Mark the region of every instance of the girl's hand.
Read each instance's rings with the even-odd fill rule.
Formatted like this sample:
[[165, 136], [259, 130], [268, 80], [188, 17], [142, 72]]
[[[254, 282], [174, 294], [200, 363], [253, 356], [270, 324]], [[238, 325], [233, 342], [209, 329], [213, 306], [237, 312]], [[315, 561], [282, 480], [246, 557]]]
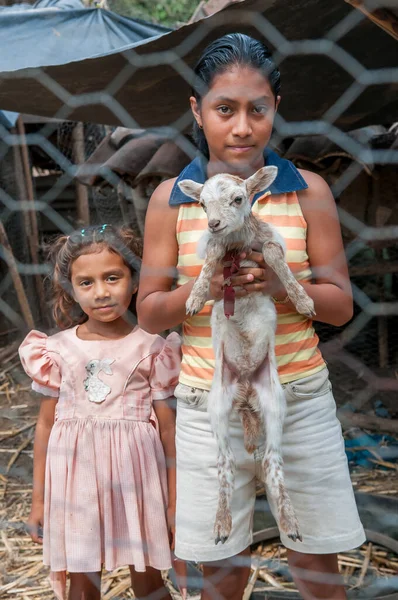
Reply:
[[[224, 286], [223, 265], [221, 262], [212, 278], [210, 285], [209, 296], [209, 300], [215, 300], [217, 301], [222, 299], [224, 295]], [[235, 276], [231, 278], [231, 282], [234, 287], [239, 286], [243, 286], [249, 282], [253, 281], [253, 274], [247, 274], [241, 275], [239, 271]], [[236, 290], [236, 297], [242, 297], [248, 293], [243, 290]]]
[[43, 536], [44, 514], [44, 503], [33, 503], [30, 514], [27, 523], [27, 528], [33, 542], [41, 544], [43, 543]]
[[171, 550], [174, 550], [175, 542], [175, 506], [169, 506], [166, 515], [169, 534], [169, 538], [170, 546]]
[[[259, 252], [253, 251], [249, 254], [243, 253], [240, 256], [241, 260], [246, 258], [257, 263], [258, 267], [252, 267], [240, 268], [237, 274], [231, 278], [231, 283], [235, 288], [238, 286], [243, 289], [235, 289], [237, 298], [245, 296], [251, 293], [261, 291], [265, 294], [282, 299], [286, 297], [286, 291], [273, 270], [264, 263], [263, 255]], [[220, 300], [223, 298], [224, 288], [223, 265], [221, 263], [211, 281], [210, 288], [209, 299]]]
[[257, 263], [258, 267], [248, 267], [239, 269], [239, 275], [248, 276], [252, 274], [253, 278], [252, 282], [246, 283], [244, 287], [247, 293], [257, 292], [260, 291], [267, 295], [281, 299], [286, 297], [287, 293], [275, 272], [265, 263], [262, 253], [257, 251], [252, 250], [249, 254], [243, 254], [242, 257]]

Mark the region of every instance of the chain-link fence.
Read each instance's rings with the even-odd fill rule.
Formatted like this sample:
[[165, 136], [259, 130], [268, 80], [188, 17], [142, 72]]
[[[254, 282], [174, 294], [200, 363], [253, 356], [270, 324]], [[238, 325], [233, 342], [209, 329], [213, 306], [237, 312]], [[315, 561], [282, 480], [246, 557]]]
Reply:
[[[331, 187], [338, 209], [354, 298], [354, 317], [347, 325], [338, 328], [315, 322], [322, 352], [327, 362], [343, 431], [357, 501], [368, 539], [360, 549], [339, 554], [339, 564], [349, 598], [398, 598], [397, 381], [398, 366], [398, 177], [398, 69], [396, 65], [398, 34], [398, 11], [395, 1], [342, 0], [326, 8], [322, 0], [301, 1], [294, 5], [283, 1], [199, 2], [191, 25], [132, 48], [63, 66], [53, 62], [24, 72], [0, 72], [0, 108], [19, 111], [9, 122], [5, 112], [0, 120], [0, 372], [2, 492], [0, 553], [2, 557], [0, 598], [53, 598], [38, 551], [30, 543], [22, 527], [29, 510], [32, 475], [32, 442], [37, 406], [18, 363], [17, 348], [24, 334], [32, 328], [55, 332], [50, 312], [44, 245], [56, 234], [95, 224], [128, 224], [141, 236], [144, 231], [146, 209], [152, 192], [163, 181], [177, 176], [198, 153], [191, 135], [191, 115], [188, 102], [194, 62], [208, 42], [230, 31], [243, 31], [267, 42], [273, 51], [273, 58], [282, 73], [282, 103], [275, 119], [271, 145], [282, 157], [323, 177]], [[254, 543], [250, 560], [251, 574], [244, 598], [298, 598], [282, 544], [260, 487], [254, 520]], [[132, 598], [128, 570], [120, 568], [103, 578], [102, 598]], [[203, 566], [190, 562], [188, 572], [188, 597], [199, 598]], [[244, 558], [215, 574], [206, 598], [220, 599], [216, 580], [236, 572]], [[174, 598], [180, 598], [174, 572], [166, 580]], [[310, 572], [308, 579], [320, 576]]]

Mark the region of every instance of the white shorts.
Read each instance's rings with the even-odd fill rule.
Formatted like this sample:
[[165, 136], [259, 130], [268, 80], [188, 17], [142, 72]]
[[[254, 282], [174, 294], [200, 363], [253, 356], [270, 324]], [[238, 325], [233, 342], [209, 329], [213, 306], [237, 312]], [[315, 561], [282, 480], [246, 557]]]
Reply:
[[[295, 542], [281, 534], [282, 543], [288, 548], [304, 553], [324, 554], [342, 552], [357, 547], [365, 541], [365, 535], [357, 510], [346, 457], [340, 423], [336, 416], [336, 407], [326, 367], [317, 373], [284, 385], [287, 403], [283, 440], [283, 455], [286, 486], [298, 519], [303, 540]], [[263, 480], [261, 464], [264, 449], [262, 444], [252, 456], [244, 449], [242, 425], [237, 414], [232, 414], [230, 420], [231, 443], [236, 459], [236, 473], [232, 504], [232, 533], [226, 543], [215, 545], [213, 530], [218, 498], [217, 449], [211, 430], [207, 410], [207, 391], [178, 384], [175, 394], [178, 400], [176, 438], [177, 462], [176, 556], [182, 559], [200, 562], [221, 560], [238, 554], [251, 544], [256, 485], [256, 477]], [[276, 508], [270, 503], [273, 515], [277, 521]]]

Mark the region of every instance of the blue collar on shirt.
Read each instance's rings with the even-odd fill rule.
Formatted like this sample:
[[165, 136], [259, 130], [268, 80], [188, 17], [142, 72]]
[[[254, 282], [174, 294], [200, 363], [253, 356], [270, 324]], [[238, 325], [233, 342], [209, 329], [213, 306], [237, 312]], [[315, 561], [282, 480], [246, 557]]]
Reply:
[[[303, 178], [291, 161], [281, 158], [273, 151], [266, 149], [264, 153], [265, 162], [266, 166], [278, 166], [278, 173], [276, 178], [269, 189], [272, 194], [282, 194], [302, 190], [308, 188], [308, 186]], [[177, 184], [184, 179], [190, 179], [202, 184], [207, 180], [206, 166], [206, 162], [201, 156], [197, 156], [191, 163], [187, 165], [177, 178], [172, 190], [169, 201], [169, 205], [174, 206], [186, 203], [192, 203], [196, 201], [189, 197], [182, 192]], [[253, 199], [253, 203], [264, 194], [265, 190], [256, 194]]]

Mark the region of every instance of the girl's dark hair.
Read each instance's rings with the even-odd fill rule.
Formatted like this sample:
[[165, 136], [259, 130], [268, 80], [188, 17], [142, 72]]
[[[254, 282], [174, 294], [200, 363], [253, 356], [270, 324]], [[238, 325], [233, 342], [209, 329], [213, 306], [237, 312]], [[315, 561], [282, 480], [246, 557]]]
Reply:
[[[116, 228], [111, 225], [102, 225], [98, 226], [92, 226], [73, 232], [70, 236], [60, 235], [48, 246], [48, 258], [52, 266], [53, 316], [57, 326], [62, 330], [87, 321], [87, 316], [74, 299], [72, 294], [71, 273], [72, 263], [81, 255], [100, 251], [105, 248], [121, 256], [124, 262], [130, 269], [134, 283], [138, 283], [142, 252], [142, 240], [130, 229], [126, 227]], [[135, 294], [129, 309], [134, 309], [135, 303]]]
[[[205, 50], [194, 68], [196, 77], [192, 93], [199, 103], [210, 87], [214, 77], [226, 71], [236, 65], [249, 67], [261, 71], [268, 80], [275, 97], [279, 95], [281, 86], [280, 73], [272, 59], [270, 50], [265, 44], [251, 37], [241, 33], [232, 33], [219, 38], [210, 44]], [[209, 158], [209, 151], [205, 135], [194, 120], [193, 133], [194, 141], [202, 154]]]

